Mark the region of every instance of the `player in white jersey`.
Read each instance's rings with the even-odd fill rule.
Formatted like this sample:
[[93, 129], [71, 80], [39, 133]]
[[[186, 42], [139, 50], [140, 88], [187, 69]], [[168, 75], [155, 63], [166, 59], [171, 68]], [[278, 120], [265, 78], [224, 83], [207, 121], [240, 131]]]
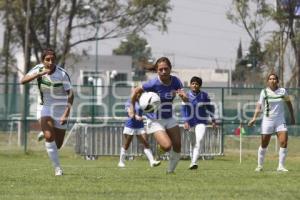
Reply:
[[292, 105], [288, 95], [285, 89], [278, 86], [279, 80], [277, 75], [273, 73], [268, 75], [267, 81], [268, 87], [261, 91], [259, 100], [257, 104], [255, 112], [253, 118], [249, 121], [248, 125], [253, 126], [263, 106], [263, 113], [261, 139], [261, 145], [258, 150], [258, 165], [255, 171], [263, 171], [263, 165], [266, 152], [272, 133], [276, 133], [280, 144], [279, 157], [279, 162], [278, 166], [277, 171], [281, 172], [285, 172], [289, 171], [285, 167], [285, 161], [287, 154], [287, 145], [288, 137], [286, 123], [284, 115], [284, 104], [285, 102], [290, 112], [291, 118], [291, 124], [295, 124], [294, 114]]
[[22, 78], [21, 83], [24, 84], [36, 79], [37, 81], [40, 92], [41, 102], [40, 120], [41, 128], [44, 134], [45, 140], [45, 146], [48, 154], [53, 164], [55, 171], [55, 175], [58, 176], [63, 175], [58, 156], [58, 149], [62, 146], [67, 126], [67, 122], [73, 102], [74, 97], [69, 76], [65, 70], [55, 64], [56, 58], [55, 50], [47, 49], [43, 51], [41, 59], [42, 63], [37, 65], [32, 69]]

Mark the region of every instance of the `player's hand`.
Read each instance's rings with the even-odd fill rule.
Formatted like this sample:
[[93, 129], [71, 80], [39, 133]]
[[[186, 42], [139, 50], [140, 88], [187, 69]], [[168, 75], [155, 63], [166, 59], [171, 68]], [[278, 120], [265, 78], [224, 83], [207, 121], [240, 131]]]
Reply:
[[254, 119], [252, 119], [248, 122], [248, 126], [251, 127], [253, 126], [256, 121], [256, 119], [252, 118]]
[[181, 99], [185, 102], [189, 101], [188, 100], [188, 98], [185, 92], [183, 91], [185, 90], [180, 89], [179, 88], [176, 92]]
[[184, 130], [189, 130], [190, 128], [189, 124], [186, 122], [185, 122], [183, 126]]
[[131, 105], [128, 110], [128, 116], [131, 118], [135, 118], [135, 114], [133, 106]]
[[296, 124], [295, 119], [293, 116], [291, 119], [291, 125], [295, 125]]
[[63, 116], [60, 118], [60, 124], [62, 125], [66, 124], [67, 120], [67, 117]]
[[138, 115], [135, 115], [135, 119], [139, 121], [142, 121], [143, 119], [143, 117]]
[[212, 122], [212, 127], [213, 129], [217, 129], [217, 125], [215, 121]]
[[38, 73], [39, 77], [45, 75], [45, 74], [49, 74], [51, 70], [46, 68], [43, 68], [43, 71], [42, 71]]

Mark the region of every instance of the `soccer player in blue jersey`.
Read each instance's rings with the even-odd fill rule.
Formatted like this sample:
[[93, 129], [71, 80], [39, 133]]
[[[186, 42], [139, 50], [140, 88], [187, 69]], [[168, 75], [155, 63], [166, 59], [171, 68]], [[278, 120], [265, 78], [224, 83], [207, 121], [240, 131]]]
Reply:
[[143, 87], [137, 87], [133, 92], [131, 100], [131, 104], [129, 116], [134, 117], [135, 113], [134, 106], [136, 101], [141, 93], [145, 91], [148, 92], [153, 92], [157, 93], [160, 97], [161, 101], [161, 105], [158, 111], [150, 113], [146, 113], [147, 120], [147, 124], [146, 129], [147, 133], [153, 133], [156, 140], [160, 146], [164, 151], [170, 151], [169, 164], [167, 169], [167, 173], [172, 173], [174, 172], [180, 158], [181, 144], [181, 139], [180, 130], [177, 121], [173, 117], [173, 108], [172, 104], [173, 100], [177, 94], [183, 101], [187, 102], [188, 98], [182, 88], [183, 87], [181, 81], [176, 77], [171, 74], [172, 65], [168, 58], [164, 57], [160, 57], [155, 63], [154, 68], [158, 76], [148, 81], [141, 86]]
[[[121, 148], [120, 155], [120, 159], [118, 165], [118, 167], [122, 167], [121, 168], [125, 167], [125, 162], [126, 152], [130, 145], [132, 141], [134, 135], [136, 135], [141, 142], [143, 143], [144, 147], [144, 152], [149, 161], [151, 167], [155, 167], [160, 165], [161, 162], [159, 161], [154, 160], [152, 152], [150, 148], [150, 146], [147, 140], [147, 136], [144, 127], [143, 118], [142, 116], [143, 112], [140, 107], [137, 101], [135, 104], [135, 114], [134, 118], [130, 117], [125, 121], [124, 131], [123, 129], [124, 140], [123, 145]], [[129, 112], [131, 102], [131, 98], [126, 102], [125, 107], [126, 111]]]
[[199, 77], [193, 76], [190, 81], [190, 90], [187, 94], [189, 101], [182, 106], [182, 116], [184, 120], [184, 127], [185, 131], [189, 136], [192, 149], [191, 158], [191, 163], [189, 169], [193, 170], [198, 168], [197, 160], [198, 160], [200, 149], [200, 144], [205, 134], [207, 124], [210, 116], [213, 128], [217, 127], [216, 126], [214, 115], [214, 107], [211, 103], [209, 96], [206, 92], [200, 90], [202, 85], [202, 79]]
[[68, 73], [62, 68], [56, 65], [56, 52], [52, 49], [45, 49], [42, 53], [42, 58], [41, 56], [42, 63], [37, 65], [33, 68], [22, 78], [21, 83], [24, 84], [30, 82], [36, 78], [40, 92], [41, 103], [40, 114], [40, 120], [41, 128], [44, 134], [45, 140], [45, 146], [49, 157], [54, 167], [56, 176], [64, 175], [59, 161], [58, 154], [58, 149], [62, 146], [67, 126], [67, 122], [73, 102], [74, 97], [70, 80]]

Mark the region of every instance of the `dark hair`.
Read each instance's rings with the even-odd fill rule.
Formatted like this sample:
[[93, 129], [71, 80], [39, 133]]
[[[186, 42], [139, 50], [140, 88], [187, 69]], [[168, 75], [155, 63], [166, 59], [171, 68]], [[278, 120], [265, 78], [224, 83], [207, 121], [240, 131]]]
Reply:
[[41, 60], [43, 61], [46, 56], [49, 55], [54, 55], [55, 58], [56, 56], [56, 54], [54, 50], [50, 48], [45, 48], [47, 49], [44, 49], [41, 56]]
[[278, 75], [274, 73], [270, 73], [267, 77], [267, 82], [271, 76], [275, 76], [275, 78], [277, 81], [278, 83], [279, 81]]
[[191, 78], [190, 83], [191, 84], [193, 82], [197, 82], [201, 87], [202, 85], [202, 79], [199, 77], [194, 76], [194, 77]]
[[169, 69], [172, 69], [172, 65], [170, 61], [167, 57], [162, 57], [160, 58], [156, 61], [156, 62], [154, 66], [154, 69], [157, 70], [158, 66], [159, 63], [164, 62], [171, 68]]

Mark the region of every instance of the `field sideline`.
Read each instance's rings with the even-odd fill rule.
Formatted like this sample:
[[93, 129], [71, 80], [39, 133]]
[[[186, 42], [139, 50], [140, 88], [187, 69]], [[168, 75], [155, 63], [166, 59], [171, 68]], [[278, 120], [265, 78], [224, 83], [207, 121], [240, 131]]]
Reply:
[[278, 173], [275, 171], [277, 166], [277, 156], [272, 153], [266, 157], [265, 171], [260, 173], [254, 172], [256, 165], [256, 156], [249, 154], [244, 156], [242, 164], [239, 164], [239, 158], [237, 153], [229, 153], [222, 157], [217, 157], [212, 160], [201, 160], [198, 170], [192, 171], [188, 170], [189, 160], [183, 160], [181, 161], [174, 175], [167, 175], [166, 172], [167, 161], [162, 161], [162, 165], [156, 168], [150, 168], [147, 161], [143, 158], [138, 157], [132, 161], [127, 161], [125, 170], [117, 168], [118, 157], [101, 157], [97, 160], [93, 161], [86, 161], [80, 156], [74, 154], [71, 150], [66, 149], [61, 152], [61, 162], [66, 174], [61, 177], [54, 177], [54, 173], [47, 156], [44, 151], [36, 151], [30, 152], [26, 155], [21, 152], [15, 151], [1, 151], [0, 154], [0, 194], [1, 200], [8, 199], [53, 199], [57, 200], [62, 199], [131, 199], [183, 199], [187, 200], [194, 199], [237, 199], [241, 200], [246, 199], [300, 199], [300, 156], [292, 155], [287, 158], [287, 167], [290, 171], [287, 173]]

